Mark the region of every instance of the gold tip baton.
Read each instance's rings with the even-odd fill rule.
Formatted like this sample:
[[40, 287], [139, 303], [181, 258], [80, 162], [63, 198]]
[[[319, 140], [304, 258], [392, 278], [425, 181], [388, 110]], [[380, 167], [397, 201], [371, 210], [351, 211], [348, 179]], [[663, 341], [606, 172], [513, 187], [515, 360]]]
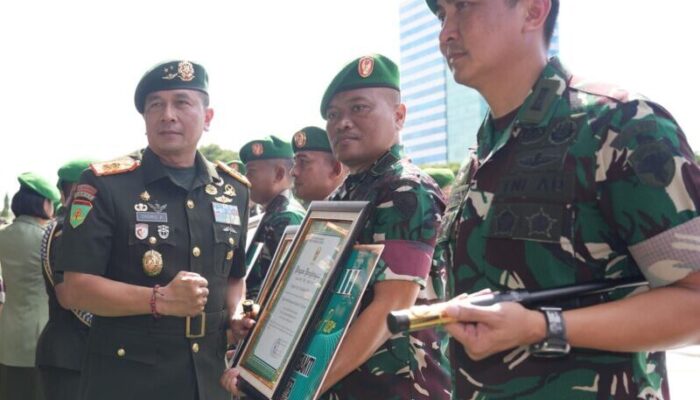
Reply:
[[[648, 285], [646, 281], [639, 277], [603, 280], [536, 291], [531, 292], [523, 289], [492, 293], [467, 297], [466, 299], [470, 304], [478, 306], [487, 306], [503, 302], [517, 302], [526, 307], [530, 307], [586, 297], [597, 295], [606, 295], [610, 292], [618, 289], [635, 288]], [[429, 305], [417, 305], [410, 308], [390, 312], [387, 317], [388, 328], [393, 334], [423, 330], [457, 321], [445, 315], [445, 311], [450, 302], [442, 302]]]

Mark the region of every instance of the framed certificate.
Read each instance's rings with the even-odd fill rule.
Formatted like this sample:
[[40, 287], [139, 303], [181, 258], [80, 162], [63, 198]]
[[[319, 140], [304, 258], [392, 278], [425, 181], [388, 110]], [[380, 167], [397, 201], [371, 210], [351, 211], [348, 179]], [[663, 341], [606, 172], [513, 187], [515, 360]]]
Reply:
[[280, 241], [271, 261], [268, 271], [262, 283], [256, 302], [258, 304], [263, 305], [268, 297], [270, 290], [278, 280], [282, 267], [284, 261], [289, 252], [293, 240], [296, 234], [299, 230], [299, 225], [290, 225], [285, 228]]
[[263, 213], [250, 217], [248, 221], [247, 233], [246, 242], [246, 252], [250, 251], [251, 245], [254, 239], [257, 232], [258, 227], [265, 213]]
[[264, 215], [264, 213], [262, 213], [249, 218], [246, 240], [246, 276], [259, 257], [263, 247], [263, 243], [259, 241], [254, 241], [257, 232]]
[[355, 245], [339, 277], [335, 282], [330, 297], [323, 307], [323, 311], [307, 341], [296, 354], [288, 376], [283, 379], [284, 385], [279, 397], [280, 400], [317, 399], [324, 380], [344, 338], [350, 324], [357, 312], [363, 295], [381, 255], [385, 245]]
[[259, 313], [259, 318], [250, 334], [245, 340], [234, 364], [240, 373], [239, 378], [243, 391], [256, 398], [269, 399], [278, 397], [285, 388], [282, 377], [287, 376], [299, 348], [303, 346], [315, 330], [312, 322], [324, 311], [322, 307], [331, 295], [331, 288], [344, 266], [357, 234], [365, 223], [367, 202], [312, 202], [302, 223], [290, 246], [289, 254], [283, 261], [277, 283], [273, 286]]

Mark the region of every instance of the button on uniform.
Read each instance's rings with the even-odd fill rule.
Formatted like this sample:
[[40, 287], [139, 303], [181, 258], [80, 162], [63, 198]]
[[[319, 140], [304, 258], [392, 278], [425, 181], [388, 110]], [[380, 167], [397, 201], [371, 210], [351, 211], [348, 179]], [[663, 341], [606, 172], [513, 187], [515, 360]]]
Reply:
[[189, 209], [193, 209], [195, 205], [194, 203], [195, 202], [191, 200], [187, 200], [186, 204]]
[[157, 243], [157, 239], [155, 237], [151, 236], [148, 240], [148, 241], [151, 245], [155, 245]]
[[192, 253], [194, 257], [199, 257], [201, 253], [201, 252], [200, 248], [195, 246], [192, 250]]
[[121, 348], [119, 348], [116, 353], [118, 357], [123, 357], [127, 354], [126, 353], [125, 349]]
[[199, 351], [199, 344], [195, 342], [195, 343], [192, 344], [192, 350], [194, 353], [198, 353]]

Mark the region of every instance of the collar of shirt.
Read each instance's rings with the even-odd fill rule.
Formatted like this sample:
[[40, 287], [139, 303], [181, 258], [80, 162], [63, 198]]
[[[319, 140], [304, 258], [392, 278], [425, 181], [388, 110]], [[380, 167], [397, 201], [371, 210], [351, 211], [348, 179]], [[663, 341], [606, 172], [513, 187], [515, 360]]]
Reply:
[[[143, 153], [141, 167], [143, 171], [144, 181], [145, 185], [164, 178], [169, 178], [168, 174], [165, 168], [159, 158], [150, 148], [146, 148]], [[215, 182], [221, 182], [222, 180], [213, 164], [209, 162], [197, 151], [195, 157], [196, 175], [192, 186], [192, 190], [207, 184]]]
[[497, 130], [494, 125], [492, 116], [488, 114], [477, 135], [478, 155], [481, 163], [486, 162], [491, 156], [505, 145], [511, 136], [517, 136], [519, 131], [518, 127], [524, 126], [533, 127], [547, 127], [558, 106], [562, 104], [562, 95], [572, 80], [572, 76], [556, 57], [552, 57], [548, 62], [530, 93], [523, 103], [512, 122], [504, 130]]

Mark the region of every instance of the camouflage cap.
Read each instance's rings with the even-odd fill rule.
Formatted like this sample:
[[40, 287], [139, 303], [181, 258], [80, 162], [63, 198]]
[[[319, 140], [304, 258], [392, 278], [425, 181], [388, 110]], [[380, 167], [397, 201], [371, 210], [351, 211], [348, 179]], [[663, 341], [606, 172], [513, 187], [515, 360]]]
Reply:
[[453, 183], [455, 179], [455, 175], [451, 169], [445, 168], [424, 168], [423, 171], [433, 178], [440, 188], [444, 188], [448, 185]]
[[60, 194], [57, 188], [49, 183], [47, 180], [32, 172], [26, 172], [18, 175], [18, 181], [20, 185], [30, 189], [42, 196], [50, 200], [55, 204], [60, 202]]
[[239, 155], [244, 164], [255, 160], [278, 159], [293, 159], [293, 152], [291, 144], [273, 135], [272, 135], [260, 140], [256, 140], [246, 143], [240, 150]]
[[226, 163], [226, 164], [233, 169], [240, 173], [245, 175], [247, 171], [245, 164], [240, 160], [232, 160]]
[[59, 168], [58, 173], [58, 186], [63, 182], [74, 183], [78, 182], [81, 174], [85, 169], [89, 168], [89, 165], [95, 160], [81, 159], [77, 159], [68, 162]]
[[179, 61], [177, 60], [161, 63], [157, 65], [144, 74], [137, 86], [134, 97], [136, 108], [143, 115], [146, 96], [154, 91], [185, 89], [196, 90], [204, 93], [208, 93], [208, 76], [206, 71], [203, 66], [186, 60]]
[[375, 54], [358, 58], [346, 65], [334, 78], [326, 90], [323, 96], [320, 109], [322, 117], [326, 119], [326, 112], [330, 102], [335, 95], [340, 92], [362, 88], [375, 87], [385, 87], [400, 90], [400, 77], [398, 67], [392, 60], [380, 54]]
[[332, 153], [332, 151], [326, 131], [318, 127], [312, 126], [304, 128], [293, 135], [292, 144], [294, 153], [301, 151], [319, 151]]

